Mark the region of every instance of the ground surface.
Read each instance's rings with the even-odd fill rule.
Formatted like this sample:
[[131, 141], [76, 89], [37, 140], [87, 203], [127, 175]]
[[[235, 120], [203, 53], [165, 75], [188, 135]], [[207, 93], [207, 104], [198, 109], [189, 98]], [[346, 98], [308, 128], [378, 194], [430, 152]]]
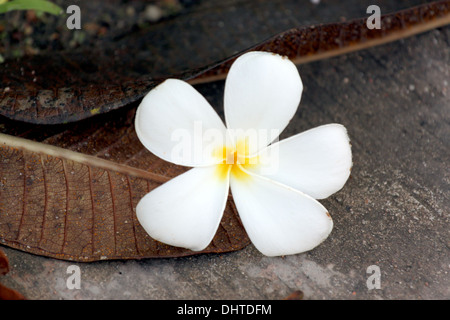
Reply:
[[[450, 299], [450, 236], [449, 232], [450, 138], [450, 28], [446, 27], [397, 42], [334, 58], [299, 66], [305, 88], [300, 108], [283, 137], [323, 124], [337, 122], [347, 127], [352, 143], [354, 165], [350, 179], [342, 190], [322, 202], [334, 219], [334, 228], [328, 239], [316, 249], [304, 254], [274, 258], [264, 257], [251, 245], [240, 251], [224, 254], [207, 254], [183, 258], [118, 261], [103, 261], [83, 264], [46, 258], [3, 247], [11, 262], [11, 272], [1, 279], [2, 283], [21, 292], [29, 299], [282, 299], [298, 289], [304, 293], [304, 299]], [[223, 81], [196, 86], [219, 111], [222, 107]], [[70, 290], [66, 284], [68, 278], [67, 267], [77, 265], [81, 272], [81, 288]], [[367, 282], [369, 277], [368, 266], [378, 266], [381, 273], [379, 289], [368, 290]]]

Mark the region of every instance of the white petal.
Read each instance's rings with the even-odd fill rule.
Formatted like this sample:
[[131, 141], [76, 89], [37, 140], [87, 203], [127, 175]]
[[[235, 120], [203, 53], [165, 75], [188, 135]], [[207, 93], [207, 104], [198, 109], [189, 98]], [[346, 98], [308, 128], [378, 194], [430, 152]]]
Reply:
[[260, 166], [250, 166], [246, 169], [292, 187], [305, 193], [316, 199], [324, 199], [342, 188], [349, 177], [352, 165], [352, 158], [351, 147], [345, 127], [339, 124], [330, 124], [317, 127], [278, 142], [261, 151], [259, 158]]
[[316, 200], [294, 189], [267, 179], [252, 174], [245, 177], [239, 177], [231, 176], [230, 183], [234, 201], [246, 231], [256, 248], [265, 255], [272, 256], [295, 254], [311, 250], [327, 238], [333, 227], [333, 223], [325, 208]]
[[219, 116], [202, 95], [190, 85], [180, 80], [169, 79], [152, 90], [145, 96], [137, 110], [135, 122], [136, 132], [143, 145], [154, 154], [167, 161], [186, 166], [198, 166], [209, 165], [218, 161], [212, 155], [212, 150], [219, 145], [223, 145], [225, 134], [225, 127]]
[[249, 52], [239, 57], [231, 67], [225, 83], [224, 100], [224, 107], [227, 129], [262, 131], [258, 136], [258, 150], [276, 139], [287, 125], [297, 110], [301, 97], [303, 86], [300, 76], [296, 67], [288, 58], [266, 52]]
[[162, 185], [152, 191], [141, 199], [136, 208], [137, 219], [149, 235], [154, 239], [173, 246], [186, 248], [196, 251], [200, 251], [207, 247], [215, 235], [224, 211], [229, 191], [229, 183], [228, 172], [226, 176], [217, 175], [217, 166], [194, 168]]

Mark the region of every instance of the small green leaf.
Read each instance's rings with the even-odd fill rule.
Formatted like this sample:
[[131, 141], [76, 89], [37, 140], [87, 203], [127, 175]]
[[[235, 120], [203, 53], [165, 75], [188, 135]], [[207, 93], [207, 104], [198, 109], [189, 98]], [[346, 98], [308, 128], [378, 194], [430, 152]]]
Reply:
[[57, 5], [49, 1], [43, 0], [13, 0], [0, 4], [0, 14], [11, 11], [18, 10], [34, 10], [41, 11], [56, 15], [59, 15], [63, 13], [63, 9]]

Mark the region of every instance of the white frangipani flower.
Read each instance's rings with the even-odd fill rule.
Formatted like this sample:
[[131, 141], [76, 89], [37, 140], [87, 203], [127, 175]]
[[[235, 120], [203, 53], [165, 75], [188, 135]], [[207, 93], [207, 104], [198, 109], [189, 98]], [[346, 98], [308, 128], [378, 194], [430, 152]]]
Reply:
[[155, 189], [141, 199], [136, 208], [138, 220], [151, 237], [167, 244], [199, 251], [207, 247], [215, 235], [225, 208], [230, 187], [238, 212], [249, 238], [258, 250], [268, 256], [295, 254], [310, 250], [327, 238], [334, 224], [326, 209], [316, 199], [323, 199], [341, 189], [349, 177], [352, 164], [351, 149], [346, 129], [340, 124], [323, 125], [281, 141], [276, 141], [280, 132], [286, 127], [298, 108], [303, 87], [297, 68], [290, 60], [275, 54], [264, 52], [249, 52], [239, 57], [232, 66], [225, 83], [224, 102], [226, 126], [204, 97], [188, 84], [180, 80], [168, 79], [148, 93], [138, 108], [135, 123], [137, 135], [145, 147], [164, 160], [193, 168]]

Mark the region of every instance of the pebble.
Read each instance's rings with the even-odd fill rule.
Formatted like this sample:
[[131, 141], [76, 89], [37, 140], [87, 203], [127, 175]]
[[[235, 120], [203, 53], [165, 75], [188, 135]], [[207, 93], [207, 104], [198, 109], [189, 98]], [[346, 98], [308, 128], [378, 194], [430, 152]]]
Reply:
[[154, 5], [150, 5], [146, 6], [144, 14], [145, 19], [151, 22], [155, 22], [159, 20], [163, 15], [163, 13], [161, 9], [158, 6]]

